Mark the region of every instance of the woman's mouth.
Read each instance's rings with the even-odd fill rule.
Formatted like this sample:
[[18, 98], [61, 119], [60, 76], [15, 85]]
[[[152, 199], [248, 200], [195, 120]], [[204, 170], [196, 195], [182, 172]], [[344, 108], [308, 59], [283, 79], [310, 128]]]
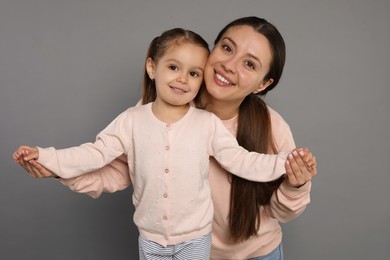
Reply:
[[217, 84], [217, 85], [227, 87], [227, 86], [231, 86], [235, 84], [232, 83], [227, 79], [223, 76], [217, 72], [215, 72], [214, 75], [214, 79]]

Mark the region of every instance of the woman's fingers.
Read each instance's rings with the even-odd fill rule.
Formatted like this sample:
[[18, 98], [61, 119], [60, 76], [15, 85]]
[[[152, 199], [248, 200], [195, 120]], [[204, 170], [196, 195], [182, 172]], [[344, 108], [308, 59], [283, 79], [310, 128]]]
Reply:
[[52, 172], [48, 170], [48, 169], [44, 167], [35, 160], [32, 160], [29, 162], [31, 166], [34, 170], [34, 171], [38, 176], [39, 174], [39, 178], [46, 178], [50, 177], [54, 177], [58, 176], [56, 175]]
[[56, 175], [51, 172], [44, 167], [35, 160], [25, 161], [26, 160], [21, 160], [20, 165], [21, 166], [26, 170], [29, 175], [35, 178], [42, 178], [55, 177]]
[[307, 151], [300, 149], [296, 149], [288, 156], [286, 164], [286, 170], [288, 178], [288, 182], [291, 186], [296, 187], [298, 187], [304, 184], [308, 181], [311, 180], [312, 175], [308, 168], [307, 164], [305, 160], [307, 155], [308, 155]]
[[289, 160], [286, 160], [285, 167], [287, 174], [287, 181], [290, 186], [296, 186], [297, 181], [295, 175], [293, 171], [292, 166]]

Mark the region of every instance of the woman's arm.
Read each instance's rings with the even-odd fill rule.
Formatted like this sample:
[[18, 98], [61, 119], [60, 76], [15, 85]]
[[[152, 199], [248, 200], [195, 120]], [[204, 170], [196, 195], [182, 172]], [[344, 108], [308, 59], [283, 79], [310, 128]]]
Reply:
[[126, 156], [122, 155], [113, 161], [109, 164], [95, 171], [74, 178], [68, 179], [59, 179], [60, 182], [66, 186], [68, 186], [72, 191], [80, 193], [85, 193], [93, 198], [98, 198], [103, 192], [112, 193], [121, 190], [125, 189], [131, 185], [131, 181]]
[[[285, 165], [287, 174], [285, 179], [276, 191], [272, 195], [269, 206], [264, 207], [270, 215], [282, 222], [286, 222], [295, 218], [302, 213], [310, 202], [311, 178], [317, 174], [316, 167], [316, 158], [307, 150], [303, 150], [306, 155], [302, 157], [298, 154], [296, 154], [289, 158]], [[270, 108], [270, 112], [273, 136], [279, 151], [288, 151], [294, 148], [295, 144], [293, 138], [290, 128], [280, 115]], [[313, 168], [307, 165], [304, 160], [308, 160], [311, 158], [314, 162]]]

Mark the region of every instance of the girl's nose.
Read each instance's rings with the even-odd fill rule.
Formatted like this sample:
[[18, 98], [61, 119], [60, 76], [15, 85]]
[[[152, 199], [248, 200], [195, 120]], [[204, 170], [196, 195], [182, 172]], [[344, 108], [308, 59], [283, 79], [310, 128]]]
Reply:
[[177, 79], [177, 81], [183, 84], [186, 84], [188, 79], [188, 75], [186, 73], [182, 73], [182, 75], [181, 73]]

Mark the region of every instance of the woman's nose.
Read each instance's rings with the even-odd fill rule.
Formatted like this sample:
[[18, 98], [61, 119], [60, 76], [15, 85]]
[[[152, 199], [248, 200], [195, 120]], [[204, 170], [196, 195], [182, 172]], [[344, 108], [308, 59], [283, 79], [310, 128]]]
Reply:
[[230, 72], [234, 74], [236, 71], [237, 61], [234, 57], [230, 57], [230, 58], [222, 62], [222, 67], [228, 72]]

